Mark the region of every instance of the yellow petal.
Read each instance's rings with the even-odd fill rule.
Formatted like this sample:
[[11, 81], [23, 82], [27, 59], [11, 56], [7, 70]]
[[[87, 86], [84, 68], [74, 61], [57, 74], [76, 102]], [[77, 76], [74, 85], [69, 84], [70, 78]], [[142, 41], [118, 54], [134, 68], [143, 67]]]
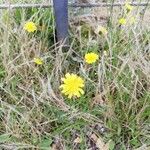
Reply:
[[43, 64], [43, 60], [40, 58], [34, 58], [34, 62], [39, 65], [42, 65]]
[[25, 30], [29, 32], [33, 32], [37, 30], [37, 28], [34, 22], [27, 22], [26, 24], [25, 22], [24, 29]]
[[127, 4], [126, 2], [125, 7], [128, 11], [131, 11], [133, 9], [133, 5], [132, 7], [128, 2]]
[[79, 90], [82, 95], [84, 94], [84, 91], [80, 88]]
[[120, 18], [119, 20], [119, 24], [124, 25], [126, 24], [126, 19], [124, 18]]
[[70, 99], [74, 96], [73, 95], [72, 93], [68, 95], [69, 100]]
[[65, 76], [67, 78], [71, 76], [68, 72]]

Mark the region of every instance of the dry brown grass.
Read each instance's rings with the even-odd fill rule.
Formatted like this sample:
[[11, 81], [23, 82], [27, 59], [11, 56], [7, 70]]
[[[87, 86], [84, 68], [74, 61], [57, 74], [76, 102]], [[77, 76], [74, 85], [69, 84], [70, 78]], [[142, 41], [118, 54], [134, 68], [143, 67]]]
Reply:
[[[149, 124], [150, 120], [149, 116], [150, 96], [150, 65], [149, 38], [150, 40], [149, 28], [146, 23], [142, 23], [139, 18], [135, 25], [130, 26], [119, 27], [117, 22], [118, 16], [115, 9], [111, 26], [107, 26], [109, 34], [106, 37], [93, 33], [98, 23], [106, 26], [109, 10], [107, 14], [104, 9], [94, 11], [91, 18], [86, 16], [84, 20], [78, 17], [78, 22], [71, 22], [71, 41], [69, 49], [66, 51], [53, 43], [54, 23], [52, 18], [50, 19], [49, 10], [31, 10], [27, 11], [23, 10], [19, 13], [14, 10], [7, 11], [3, 11], [3, 15], [0, 16], [0, 148], [9, 150], [20, 149], [60, 149], [64, 150], [71, 149], [96, 149], [97, 141], [92, 140], [91, 136], [99, 140], [102, 136], [104, 144], [113, 141], [114, 149], [136, 149], [138, 146], [145, 150], [149, 145]], [[77, 100], [69, 100], [61, 94], [59, 87], [61, 83], [60, 79], [67, 72], [73, 72], [82, 76], [86, 82], [85, 95]], [[26, 21], [29, 14], [28, 18], [34, 21], [38, 26], [41, 22], [47, 27], [42, 30], [30, 35], [23, 30], [23, 26]], [[90, 51], [96, 51], [100, 56], [100, 61], [96, 64], [92, 66], [86, 65], [84, 61], [84, 54]], [[33, 58], [38, 56], [42, 58], [45, 63], [41, 66], [34, 64]], [[75, 139], [82, 139], [81, 143], [74, 144]], [[103, 18], [104, 23], [97, 21], [95, 17], [99, 18]], [[19, 18], [19, 23], [15, 17], [16, 13]], [[106, 56], [101, 52], [108, 51]], [[137, 17], [140, 18], [137, 12]]]

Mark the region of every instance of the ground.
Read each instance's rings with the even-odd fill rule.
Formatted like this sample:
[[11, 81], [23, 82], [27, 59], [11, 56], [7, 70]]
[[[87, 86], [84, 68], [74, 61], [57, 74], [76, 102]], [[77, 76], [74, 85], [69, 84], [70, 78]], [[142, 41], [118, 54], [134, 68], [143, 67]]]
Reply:
[[[124, 6], [119, 8], [88, 9], [84, 10], [78, 9], [73, 13], [73, 9], [69, 9], [70, 16], [69, 21], [70, 26], [69, 33], [69, 47], [63, 48], [59, 45], [55, 43], [55, 30], [53, 13], [51, 9], [26, 9], [0, 10], [0, 109], [0, 149], [9, 150], [23, 149], [24, 150], [32, 149], [43, 150], [104, 150], [150, 150], [150, 144], [150, 67], [150, 28], [148, 23], [149, 11], [149, 7], [135, 7], [129, 13]], [[62, 93], [60, 87], [64, 82], [60, 79], [65, 77], [66, 73], [75, 74], [83, 79], [85, 84], [83, 89], [85, 93], [79, 97], [73, 97], [70, 99]], [[88, 64], [85, 60], [85, 55], [91, 52], [97, 54], [99, 59], [92, 64]], [[37, 27], [36, 31], [30, 33], [24, 29], [24, 25], [31, 20]], [[120, 24], [119, 21], [122, 17], [126, 19], [126, 24]], [[38, 58], [40, 63], [35, 62], [35, 58]]]

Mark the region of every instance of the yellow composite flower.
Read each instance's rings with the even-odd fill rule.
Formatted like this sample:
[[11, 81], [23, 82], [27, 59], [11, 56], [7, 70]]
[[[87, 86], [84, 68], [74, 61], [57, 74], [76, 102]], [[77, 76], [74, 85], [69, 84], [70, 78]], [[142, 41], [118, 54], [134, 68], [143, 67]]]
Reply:
[[40, 58], [34, 58], [34, 63], [38, 65], [42, 65], [43, 64], [43, 60]]
[[89, 64], [95, 63], [98, 59], [99, 58], [97, 54], [92, 52], [91, 53], [87, 53], [85, 56], [85, 62]]
[[34, 22], [26, 22], [24, 26], [24, 30], [25, 30], [29, 32], [33, 32], [37, 30], [37, 28]]
[[125, 6], [126, 10], [129, 11], [133, 10], [133, 6], [132, 6], [128, 3], [126, 3]]
[[120, 18], [119, 20], [119, 24], [124, 25], [127, 23], [126, 19], [124, 18]]
[[80, 77], [75, 74], [71, 73], [73, 74], [68, 73], [64, 76], [66, 77], [61, 79], [63, 81], [63, 85], [62, 83], [60, 87], [62, 93], [67, 96], [71, 99], [73, 97], [79, 97], [84, 94], [83, 88], [84, 86], [84, 80]]
[[96, 33], [97, 33], [101, 32], [103, 35], [107, 35], [108, 32], [106, 28], [102, 26], [98, 26], [97, 31], [96, 29]]

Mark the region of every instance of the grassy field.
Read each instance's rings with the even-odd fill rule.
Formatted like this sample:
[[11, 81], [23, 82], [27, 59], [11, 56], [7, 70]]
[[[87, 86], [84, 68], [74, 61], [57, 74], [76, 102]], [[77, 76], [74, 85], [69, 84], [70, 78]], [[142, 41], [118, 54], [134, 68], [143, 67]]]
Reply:
[[[100, 17], [100, 21], [98, 21], [98, 12], [96, 10], [97, 18], [86, 18], [86, 21], [76, 16], [77, 20], [70, 19], [70, 44], [69, 48], [63, 48], [54, 43], [55, 32], [53, 12], [49, 9], [33, 9], [0, 10], [0, 107], [0, 149], [5, 150], [87, 150], [150, 150], [150, 28], [148, 24], [143, 21], [145, 10], [143, 6], [143, 12], [138, 6], [129, 12], [126, 11], [126, 8], [122, 7], [117, 11], [111, 8], [107, 8], [107, 14], [106, 18]], [[74, 73], [81, 77], [85, 82], [84, 93], [80, 98], [74, 97], [70, 99], [62, 93], [59, 87], [62, 83], [61, 79], [67, 73]], [[85, 55], [90, 52], [96, 53], [99, 57], [99, 60], [92, 64], [85, 63]], [[36, 23], [37, 30], [32, 33], [28, 33], [24, 28], [25, 23], [29, 21]], [[40, 66], [34, 62], [34, 58], [41, 58], [43, 62]], [[121, 18], [125, 18], [126, 22], [123, 26], [117, 21]], [[100, 24], [107, 30], [98, 31]], [[146, 7], [146, 12], [150, 9]]]

